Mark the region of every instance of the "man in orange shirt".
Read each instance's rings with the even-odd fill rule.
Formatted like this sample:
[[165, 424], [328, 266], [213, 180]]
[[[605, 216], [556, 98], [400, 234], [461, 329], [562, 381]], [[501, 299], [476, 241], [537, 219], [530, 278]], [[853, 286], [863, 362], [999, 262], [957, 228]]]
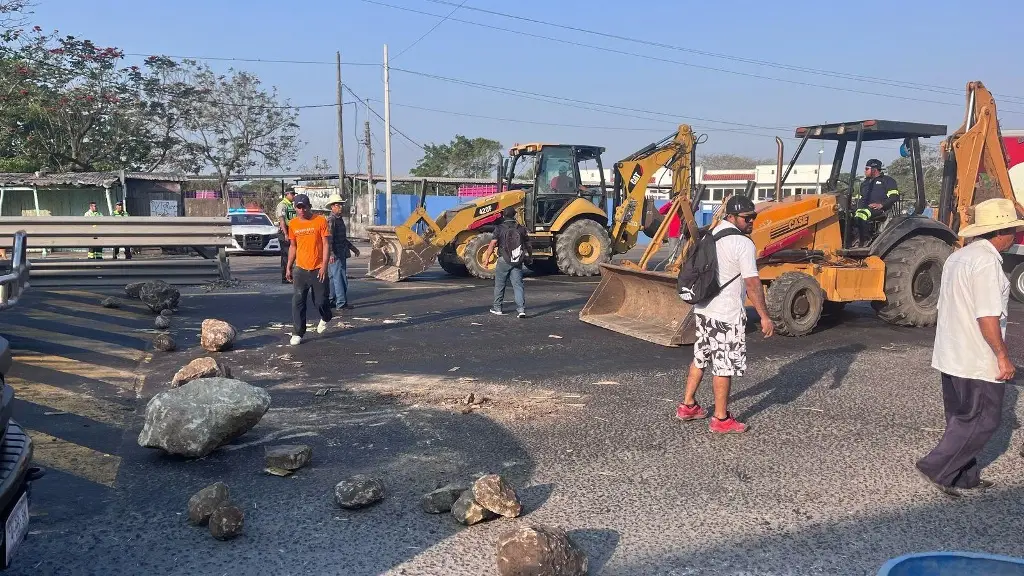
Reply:
[[288, 221], [289, 250], [286, 271], [286, 279], [293, 283], [293, 334], [290, 340], [290, 345], [297, 345], [301, 343], [306, 330], [307, 308], [307, 295], [311, 290], [313, 303], [317, 309], [321, 319], [316, 328], [318, 334], [323, 333], [332, 317], [332, 312], [327, 298], [326, 279], [330, 254], [329, 245], [330, 232], [326, 218], [313, 214], [308, 196], [304, 194], [295, 195], [293, 203], [298, 216]]

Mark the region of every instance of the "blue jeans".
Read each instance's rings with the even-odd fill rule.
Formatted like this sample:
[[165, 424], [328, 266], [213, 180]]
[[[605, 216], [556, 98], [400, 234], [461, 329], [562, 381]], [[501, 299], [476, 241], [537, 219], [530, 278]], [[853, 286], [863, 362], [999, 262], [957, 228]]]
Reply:
[[493, 309], [500, 311], [502, 308], [506, 286], [510, 278], [513, 289], [514, 296], [517, 307], [517, 312], [525, 312], [525, 299], [523, 279], [523, 271], [522, 267], [512, 267], [503, 257], [499, 257], [496, 264], [495, 271], [494, 298]]
[[332, 305], [337, 308], [341, 308], [347, 304], [347, 289], [348, 285], [347, 278], [347, 259], [335, 259], [335, 261], [329, 264], [328, 268], [330, 292], [330, 301]]

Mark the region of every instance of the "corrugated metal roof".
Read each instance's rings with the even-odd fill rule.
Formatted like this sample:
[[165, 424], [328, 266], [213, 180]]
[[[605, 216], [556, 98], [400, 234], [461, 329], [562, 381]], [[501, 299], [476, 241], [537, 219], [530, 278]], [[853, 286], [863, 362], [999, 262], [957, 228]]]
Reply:
[[736, 172], [738, 173], [712, 174], [705, 173], [702, 179], [704, 181], [739, 181], [752, 180], [755, 176], [755, 172]]
[[[0, 173], [0, 186], [26, 186], [47, 187], [64, 186], [107, 187], [119, 182], [119, 172], [75, 172], [73, 173], [52, 173], [36, 175], [35, 173]], [[170, 173], [151, 173], [129, 172], [125, 174], [127, 180], [161, 181], [170, 182], [184, 182], [189, 179], [182, 174]]]

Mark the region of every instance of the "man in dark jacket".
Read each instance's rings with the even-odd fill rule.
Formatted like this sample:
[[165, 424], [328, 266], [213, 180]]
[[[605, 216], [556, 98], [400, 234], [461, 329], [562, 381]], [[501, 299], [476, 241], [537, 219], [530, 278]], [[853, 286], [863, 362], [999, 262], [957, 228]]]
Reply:
[[328, 201], [331, 213], [328, 219], [328, 223], [331, 236], [330, 247], [331, 252], [329, 262], [329, 289], [330, 293], [329, 304], [337, 309], [352, 309], [347, 299], [347, 258], [351, 255], [359, 256], [360, 252], [347, 237], [347, 228], [343, 216], [343, 210], [344, 199], [338, 194], [333, 194]]
[[526, 318], [523, 278], [523, 263], [532, 255], [526, 228], [516, 221], [516, 210], [513, 206], [503, 209], [501, 223], [493, 230], [493, 239], [488, 246], [485, 253], [489, 258], [493, 253], [497, 258], [495, 269], [494, 299], [490, 313], [498, 315], [503, 315], [502, 307], [507, 283], [511, 280], [519, 318]]
[[853, 217], [856, 233], [853, 242], [854, 247], [865, 245], [871, 242], [871, 220], [884, 215], [900, 198], [897, 182], [893, 178], [882, 174], [882, 164], [880, 160], [872, 159], [865, 164], [865, 178], [861, 185], [860, 192], [852, 197], [853, 201], [857, 203], [857, 209]]

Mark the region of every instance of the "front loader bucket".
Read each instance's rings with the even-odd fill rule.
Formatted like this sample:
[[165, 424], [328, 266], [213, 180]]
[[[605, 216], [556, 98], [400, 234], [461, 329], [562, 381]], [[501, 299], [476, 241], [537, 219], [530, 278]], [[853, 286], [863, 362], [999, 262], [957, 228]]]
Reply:
[[367, 228], [371, 247], [367, 275], [388, 282], [398, 282], [426, 270], [434, 261], [440, 250], [409, 229], [403, 226], [392, 227], [382, 226], [376, 226]]
[[678, 297], [676, 276], [668, 273], [639, 270], [611, 264], [601, 264], [601, 282], [580, 313], [580, 320], [598, 326], [660, 345], [673, 347], [693, 344], [695, 340], [695, 322], [691, 306]]

